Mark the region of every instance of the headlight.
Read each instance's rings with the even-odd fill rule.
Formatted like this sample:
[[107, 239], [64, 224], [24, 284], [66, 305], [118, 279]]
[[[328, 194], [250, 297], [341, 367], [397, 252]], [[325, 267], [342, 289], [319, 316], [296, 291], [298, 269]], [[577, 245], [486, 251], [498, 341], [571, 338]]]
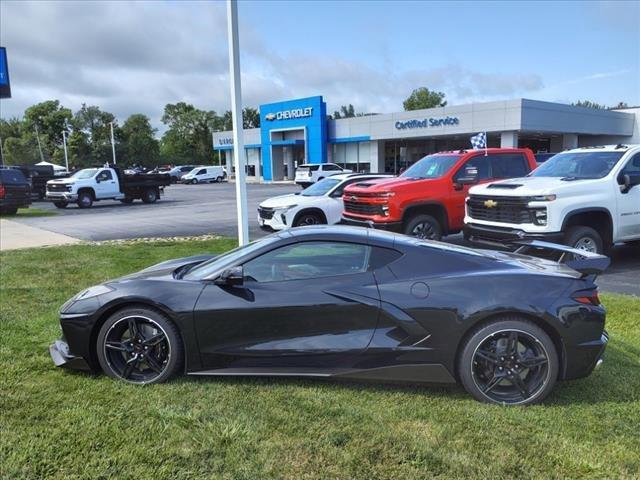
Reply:
[[530, 197], [529, 201], [553, 201], [557, 198], [555, 194], [551, 194], [553, 195], [546, 195], [534, 196]]
[[282, 207], [277, 207], [276, 210], [277, 210], [281, 213], [285, 213], [290, 210], [298, 206], [297, 204], [293, 204], [295, 205], [291, 205]]
[[82, 300], [94, 297], [100, 295], [108, 293], [114, 290], [113, 288], [103, 285], [96, 285], [98, 286], [93, 286], [86, 289], [82, 291], [74, 297], [74, 301]]

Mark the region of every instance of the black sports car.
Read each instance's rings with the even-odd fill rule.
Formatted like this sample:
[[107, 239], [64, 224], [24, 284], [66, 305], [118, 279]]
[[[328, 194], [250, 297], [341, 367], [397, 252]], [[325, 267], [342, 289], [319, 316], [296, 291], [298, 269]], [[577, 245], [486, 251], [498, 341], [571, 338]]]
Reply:
[[599, 301], [594, 279], [608, 264], [609, 258], [539, 241], [525, 241], [520, 249], [552, 249], [574, 258], [563, 264], [518, 253], [475, 250], [367, 229], [324, 226], [287, 230], [217, 257], [199, 256], [163, 262], [140, 272], [84, 290], [63, 305], [60, 315], [64, 338], [51, 345], [50, 352], [55, 364], [104, 371], [107, 375], [136, 384], [163, 382], [179, 372], [195, 375], [250, 375], [330, 377], [387, 381], [442, 383], [460, 382], [478, 400], [503, 404], [527, 404], [542, 401], [557, 381], [588, 376], [600, 361], [609, 337], [604, 330], [605, 312]]

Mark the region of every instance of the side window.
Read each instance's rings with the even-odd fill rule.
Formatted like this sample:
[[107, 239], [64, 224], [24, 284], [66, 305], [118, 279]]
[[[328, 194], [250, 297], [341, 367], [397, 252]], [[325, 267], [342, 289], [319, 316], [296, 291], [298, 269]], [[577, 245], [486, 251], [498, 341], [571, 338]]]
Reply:
[[179, 170], [182, 172], [188, 172], [192, 170], [194, 168], [190, 167], [183, 167]]
[[328, 164], [324, 166], [323, 169], [327, 171], [337, 171], [342, 170], [339, 166], [331, 164]]
[[501, 179], [502, 178], [512, 178], [526, 176], [529, 172], [528, 164], [524, 155], [518, 154], [498, 154], [498, 155], [489, 155], [491, 166], [491, 178]]
[[491, 178], [490, 175], [490, 164], [489, 160], [492, 156], [477, 155], [468, 160], [456, 173], [454, 177], [455, 182], [458, 178], [466, 176], [468, 171], [477, 170], [477, 178], [479, 181]]
[[102, 170], [97, 177], [98, 180], [103, 181], [112, 180], [112, 175], [110, 171], [108, 170]]
[[206, 169], [202, 169], [200, 170], [195, 174], [198, 175], [202, 175], [206, 174]]
[[627, 163], [621, 172], [621, 175], [630, 174], [640, 174], [640, 153], [636, 153]]
[[259, 283], [293, 280], [300, 280], [360, 273], [366, 271], [369, 267], [370, 253], [371, 249], [368, 245], [340, 242], [304, 242], [279, 248], [266, 253], [244, 264], [244, 276], [247, 281], [255, 281]]

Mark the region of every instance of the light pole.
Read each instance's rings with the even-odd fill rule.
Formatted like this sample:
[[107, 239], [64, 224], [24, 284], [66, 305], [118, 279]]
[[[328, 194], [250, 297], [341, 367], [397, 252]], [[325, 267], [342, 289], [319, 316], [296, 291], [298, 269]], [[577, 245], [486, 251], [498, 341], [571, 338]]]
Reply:
[[4, 165], [4, 156], [3, 149], [2, 138], [0, 138], [0, 166], [3, 165]]
[[239, 47], [238, 22], [237, 0], [227, 0], [227, 14], [230, 80], [231, 96], [231, 105], [233, 132], [234, 162], [236, 174], [236, 194], [238, 229], [238, 240], [241, 247], [249, 242], [245, 175], [245, 154], [242, 125], [242, 110]]
[[63, 142], [65, 161], [66, 171], [69, 172], [68, 156], [66, 138], [66, 130], [63, 130], [62, 132]]
[[41, 143], [39, 138], [39, 134], [38, 127], [37, 123], [35, 123], [35, 129], [37, 140], [39, 151], [41, 162], [44, 162], [43, 152], [42, 150]]
[[117, 163], [116, 160], [115, 146], [114, 135], [114, 131], [113, 122], [109, 122], [110, 127], [111, 139], [112, 150], [113, 162], [114, 166]]

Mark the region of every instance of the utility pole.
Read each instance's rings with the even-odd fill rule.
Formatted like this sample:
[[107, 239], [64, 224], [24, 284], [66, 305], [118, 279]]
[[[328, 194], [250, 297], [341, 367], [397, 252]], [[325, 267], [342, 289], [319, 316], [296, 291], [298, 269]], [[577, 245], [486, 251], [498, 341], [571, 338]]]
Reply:
[[116, 160], [115, 144], [114, 137], [114, 131], [113, 122], [109, 122], [110, 126], [111, 138], [112, 151], [113, 161], [114, 166], [117, 163]]
[[67, 172], [69, 172], [68, 156], [66, 138], [66, 130], [64, 130], [62, 131], [63, 143], [65, 159], [65, 164]]
[[3, 149], [2, 138], [0, 138], [0, 166], [4, 165], [4, 156]]
[[236, 182], [236, 194], [238, 229], [238, 240], [241, 247], [249, 242], [245, 174], [245, 154], [243, 132], [240, 67], [237, 0], [227, 0], [227, 14], [229, 61], [233, 134], [234, 161]]
[[39, 134], [38, 127], [37, 123], [35, 123], [35, 129], [37, 140], [39, 151], [41, 162], [44, 162], [43, 152], [42, 150], [41, 143], [39, 138]]

